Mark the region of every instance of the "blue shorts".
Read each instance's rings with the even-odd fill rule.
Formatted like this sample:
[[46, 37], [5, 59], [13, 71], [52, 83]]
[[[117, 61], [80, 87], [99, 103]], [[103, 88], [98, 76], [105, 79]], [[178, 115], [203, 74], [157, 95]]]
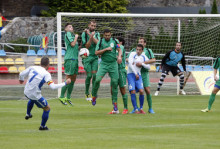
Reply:
[[220, 86], [219, 86], [215, 84], [214, 87], [216, 87], [216, 88], [220, 89]]
[[30, 99], [26, 96], [30, 101], [37, 105], [38, 108], [43, 108], [47, 106], [48, 104], [47, 100], [43, 97], [42, 97], [38, 100], [34, 100]]
[[139, 80], [136, 80], [136, 77], [134, 73], [130, 73], [127, 75], [128, 85], [129, 92], [133, 90], [136, 90], [136, 92], [139, 92], [140, 89], [143, 89], [143, 83], [141, 75], [139, 75]]

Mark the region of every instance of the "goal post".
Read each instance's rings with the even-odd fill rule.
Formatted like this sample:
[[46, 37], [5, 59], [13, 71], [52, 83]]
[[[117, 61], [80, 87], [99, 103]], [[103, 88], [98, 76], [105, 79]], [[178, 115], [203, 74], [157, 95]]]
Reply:
[[[117, 36], [118, 35], [123, 35], [126, 39], [126, 49], [127, 51], [133, 48], [136, 43], [138, 38], [142, 36], [146, 37], [147, 43], [147, 47], [151, 48], [154, 53], [160, 54], [164, 54], [175, 47], [174, 43], [178, 41], [183, 43], [184, 47], [183, 48], [188, 56], [203, 57], [214, 57], [216, 53], [216, 47], [217, 43], [220, 38], [220, 23], [215, 20], [220, 20], [220, 14], [127, 14], [105, 13], [77, 13], [57, 12], [57, 45], [58, 65], [57, 63], [58, 71], [58, 83], [62, 83], [62, 55], [61, 57], [62, 44], [61, 31], [63, 30], [65, 21], [69, 23], [74, 22], [75, 26], [74, 27], [76, 32], [80, 35], [85, 27], [88, 23], [89, 19], [97, 19], [98, 24], [103, 24], [98, 26], [102, 30], [103, 26], [111, 29], [118, 32]], [[206, 63], [203, 58], [199, 59], [190, 59], [186, 64], [193, 65], [211, 65], [210, 61]], [[176, 92], [179, 93], [178, 80], [176, 83], [177, 88]], [[163, 57], [157, 57], [157, 59], [161, 59]], [[58, 92], [58, 98], [60, 93], [60, 89]], [[207, 50], [213, 50], [210, 52]]]

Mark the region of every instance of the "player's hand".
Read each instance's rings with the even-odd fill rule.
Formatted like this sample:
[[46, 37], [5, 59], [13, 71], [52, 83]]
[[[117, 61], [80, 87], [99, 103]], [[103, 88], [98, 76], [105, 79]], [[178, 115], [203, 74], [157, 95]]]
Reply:
[[118, 64], [121, 64], [122, 63], [122, 59], [123, 58], [119, 57], [117, 59]]
[[142, 63], [141, 62], [137, 62], [139, 63], [136, 63], [137, 68], [138, 67], [142, 67]]
[[71, 79], [69, 77], [65, 82], [67, 83], [65, 84], [70, 84], [71, 83]]
[[95, 35], [95, 31], [94, 31], [91, 33], [92, 37]]
[[138, 74], [134, 75], [136, 76], [136, 80], [139, 80], [139, 75]]
[[87, 34], [88, 29], [84, 29], [84, 33], [85, 31]]
[[215, 81], [219, 81], [217, 80], [219, 79], [217, 75], [215, 75], [214, 78]]
[[23, 80], [19, 80], [19, 83], [22, 84], [25, 82]]
[[112, 49], [113, 48], [110, 47], [106, 48], [106, 51], [112, 51]]
[[78, 34], [75, 34], [75, 38], [78, 38]]

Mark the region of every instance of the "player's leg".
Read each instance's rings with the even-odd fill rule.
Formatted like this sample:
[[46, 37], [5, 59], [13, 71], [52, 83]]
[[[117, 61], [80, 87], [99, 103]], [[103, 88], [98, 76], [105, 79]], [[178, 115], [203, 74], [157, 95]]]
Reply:
[[92, 69], [91, 70], [92, 66], [91, 61], [90, 59], [92, 58], [89, 57], [85, 59], [84, 58], [82, 62], [84, 66], [84, 68], [86, 72], [85, 87], [85, 94], [87, 102], [90, 98], [89, 95], [91, 94], [89, 92], [90, 82], [92, 78], [92, 71], [91, 73]]
[[25, 118], [27, 121], [29, 118], [33, 118], [32, 117], [31, 111], [34, 105], [34, 101], [30, 99], [29, 100], [27, 104], [27, 112]]
[[95, 58], [92, 62], [92, 66], [91, 71], [92, 69], [92, 88], [93, 88], [95, 83], [97, 70], [98, 70], [98, 58]]
[[157, 90], [155, 93], [155, 96], [158, 96], [160, 89], [163, 84], [164, 80], [165, 79], [168, 72], [169, 71], [166, 65], [165, 64], [162, 68], [161, 78], [160, 79], [158, 83]]
[[215, 84], [214, 88], [210, 96], [208, 104], [208, 108], [201, 110], [203, 112], [209, 112], [211, 109], [213, 102], [214, 104], [216, 94], [217, 94], [220, 89], [220, 86], [216, 84]]
[[112, 85], [112, 96], [113, 106], [115, 113], [115, 114], [119, 113], [117, 105], [117, 101], [118, 89], [118, 81], [119, 77], [118, 70], [118, 66], [117, 62], [110, 64], [108, 68], [108, 72], [111, 79]]
[[143, 112], [144, 98], [144, 89], [143, 84], [142, 77], [143, 76], [139, 75], [139, 80], [136, 80], [135, 82], [135, 86], [136, 88], [139, 92], [139, 101], [140, 107], [139, 112], [143, 114], [145, 114], [144, 110]]
[[152, 108], [152, 97], [150, 91], [150, 85], [149, 72], [146, 72], [146, 74], [142, 74], [142, 76], [143, 84], [146, 95], [146, 97], [148, 104], [149, 109], [148, 110], [149, 113], [154, 114], [155, 113]]
[[128, 88], [130, 93], [132, 105], [133, 105], [133, 110], [129, 113], [133, 114], [134, 113], [139, 113], [137, 105], [136, 96], [135, 92], [136, 94], [135, 87], [135, 81], [136, 79], [135, 74], [131, 73], [127, 75], [128, 84]]
[[46, 123], [49, 117], [50, 110], [50, 106], [48, 104], [47, 100], [43, 97], [42, 97], [38, 100], [33, 101], [35, 102], [35, 104], [39, 107], [37, 108], [42, 108], [43, 110], [41, 125], [39, 128], [39, 130], [49, 130], [47, 126], [46, 127]]
[[126, 91], [126, 84], [127, 74], [125, 69], [121, 69], [117, 70], [119, 71], [119, 78], [118, 82], [119, 86], [123, 101], [124, 109], [122, 113], [123, 114], [127, 114], [128, 112], [128, 107], [127, 103], [128, 97]]
[[94, 87], [92, 89], [92, 105], [95, 105], [96, 104], [96, 100], [99, 87], [100, 87], [100, 83], [102, 79], [107, 72], [108, 65], [107, 65], [103, 63], [101, 63], [98, 71], [96, 75], [96, 79], [94, 85]]
[[[186, 95], [185, 91], [183, 90], [184, 82], [184, 76], [183, 72], [182, 72], [178, 73], [178, 74], [180, 81], [180, 94], [185, 95]], [[179, 71], [181, 70], [176, 70]]]

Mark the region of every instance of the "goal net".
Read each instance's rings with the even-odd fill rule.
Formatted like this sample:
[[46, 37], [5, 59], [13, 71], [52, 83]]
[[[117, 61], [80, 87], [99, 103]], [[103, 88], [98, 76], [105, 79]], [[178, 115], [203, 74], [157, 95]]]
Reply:
[[[66, 23], [70, 23], [73, 25], [75, 34], [79, 34], [78, 42], [80, 47], [81, 41], [81, 35], [85, 28], [88, 28], [88, 22], [94, 18], [97, 24], [96, 30], [103, 36], [103, 30], [107, 28], [111, 30], [113, 37], [123, 37], [125, 40], [125, 48], [127, 53], [137, 45], [139, 37], [144, 37], [147, 43], [146, 48], [152, 49], [156, 59], [156, 63], [152, 65], [150, 73], [151, 91], [152, 95], [156, 91], [158, 82], [161, 75], [160, 64], [163, 57], [167, 52], [175, 48], [175, 43], [179, 40], [182, 44], [182, 48], [183, 52], [186, 56], [187, 71], [196, 72], [199, 72], [199, 76], [195, 76], [196, 73], [190, 75], [184, 89], [187, 94], [202, 94], [196, 77], [206, 77], [206, 71], [213, 73], [212, 65], [216, 57], [220, 55], [219, 43], [220, 37], [220, 26], [219, 19], [220, 15], [196, 15], [150, 14], [108, 14], [86, 13], [57, 13], [57, 17], [50, 21], [38, 20], [28, 22], [28, 20], [19, 18], [21, 21], [15, 23], [18, 25], [16, 32], [23, 31], [23, 27], [18, 26], [22, 24], [32, 24], [42, 24], [48, 21], [46, 30], [44, 25], [42, 30], [38, 30], [30, 31], [30, 36], [27, 40], [28, 45], [22, 45], [29, 49], [33, 49], [37, 53], [43, 38], [42, 33], [44, 31], [49, 39], [48, 50], [55, 50], [55, 55], [47, 55], [50, 59], [52, 67], [50, 71], [53, 79], [57, 84], [63, 81], [65, 77], [63, 68], [65, 48], [64, 39], [64, 27]], [[20, 85], [17, 83], [14, 86], [13, 82], [17, 82], [18, 73], [10, 74], [1, 74], [0, 91], [0, 99], [23, 99], [24, 97], [23, 93], [24, 85]], [[86, 75], [80, 57], [79, 60], [79, 64], [80, 68], [72, 94], [72, 98], [84, 98], [85, 82]], [[160, 95], [176, 95], [178, 92], [178, 77], [173, 77], [171, 73], [166, 77], [161, 90]], [[24, 65], [26, 68], [32, 65], [40, 65], [35, 63], [36, 58], [42, 58], [38, 54], [35, 56], [27, 56], [27, 53], [16, 55], [7, 53], [7, 56], [3, 58], [4, 62], [8, 58], [12, 58], [15, 63], [16, 58], [23, 58], [24, 64], [15, 65], [17, 69]], [[101, 83], [101, 86], [98, 94], [100, 98], [110, 98], [110, 79], [108, 75], [106, 75]], [[42, 95], [48, 98], [57, 98], [60, 93], [56, 90], [50, 90], [48, 86], [45, 84], [42, 90]], [[7, 30], [1, 40], [8, 37]], [[208, 81], [207, 86], [210, 86], [213, 82]], [[19, 47], [7, 44], [15, 48]], [[9, 67], [14, 66], [10, 64], [6, 66]], [[2, 49], [7, 48], [4, 45]], [[49, 26], [51, 30], [47, 30]], [[179, 66], [182, 69], [181, 63]], [[119, 92], [118, 96], [121, 97]]]

